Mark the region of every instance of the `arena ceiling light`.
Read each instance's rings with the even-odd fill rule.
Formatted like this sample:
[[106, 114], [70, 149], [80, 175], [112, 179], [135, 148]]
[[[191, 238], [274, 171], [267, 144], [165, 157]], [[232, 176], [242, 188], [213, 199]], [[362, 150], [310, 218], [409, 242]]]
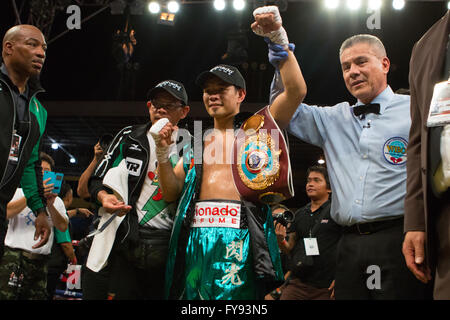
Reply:
[[347, 8], [353, 11], [358, 10], [361, 6], [361, 0], [347, 0], [346, 5], [347, 3]]
[[341, 1], [337, 0], [324, 0], [324, 6], [328, 9], [335, 9], [339, 6], [339, 2]]
[[213, 2], [214, 7], [217, 11], [221, 11], [225, 9], [226, 5], [225, 0], [214, 0], [214, 4]]
[[162, 12], [161, 11], [160, 16], [158, 22], [158, 24], [161, 24], [170, 26], [174, 26], [175, 22], [175, 15], [174, 13]]
[[160, 7], [159, 3], [155, 1], [151, 1], [148, 5], [148, 11], [149, 9], [150, 13], [155, 14], [159, 13], [161, 8]]
[[450, 11], [450, 1], [448, 1], [447, 6], [447, 7]]
[[178, 2], [172, 0], [167, 3], [167, 8], [170, 13], [177, 13], [179, 10], [180, 6]]
[[245, 7], [245, 1], [243, 0], [233, 0], [233, 5], [234, 9], [238, 11], [242, 11]]
[[77, 162], [76, 158], [61, 145], [56, 140], [49, 136], [46, 137], [51, 141], [51, 147], [53, 150], [57, 150], [59, 149], [63, 151], [69, 158], [70, 163], [74, 164]]
[[372, 10], [379, 10], [382, 6], [382, 0], [369, 0], [368, 3], [368, 8]]
[[402, 10], [404, 8], [405, 4], [405, 0], [393, 0], [392, 5], [395, 10]]

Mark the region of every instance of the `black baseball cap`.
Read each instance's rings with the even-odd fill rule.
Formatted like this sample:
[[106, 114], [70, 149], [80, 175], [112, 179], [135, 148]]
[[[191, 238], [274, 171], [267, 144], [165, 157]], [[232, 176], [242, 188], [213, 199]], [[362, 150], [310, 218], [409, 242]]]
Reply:
[[188, 105], [188, 97], [185, 89], [182, 83], [172, 80], [166, 80], [159, 83], [147, 93], [147, 100], [152, 100], [158, 92], [165, 91], [167, 92], [177, 99], [182, 101], [184, 105]]
[[214, 67], [208, 71], [204, 71], [198, 76], [196, 80], [196, 84], [203, 88], [205, 83], [211, 76], [215, 76], [228, 83], [236, 86], [245, 90], [246, 88], [245, 81], [243, 77], [237, 68], [233, 66], [221, 64]]

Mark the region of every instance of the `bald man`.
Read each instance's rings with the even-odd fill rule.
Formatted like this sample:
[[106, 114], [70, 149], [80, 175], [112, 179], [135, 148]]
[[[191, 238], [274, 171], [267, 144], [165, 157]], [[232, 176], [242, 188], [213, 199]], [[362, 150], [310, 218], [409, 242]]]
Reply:
[[2, 44], [2, 60], [0, 70], [0, 132], [0, 258], [3, 254], [4, 238], [7, 230], [6, 207], [20, 183], [27, 199], [27, 204], [33, 211], [36, 217], [35, 221], [36, 231], [34, 237], [35, 243], [33, 248], [41, 247], [47, 242], [50, 232], [45, 210], [46, 204], [46, 199], [44, 195], [43, 180], [39, 157], [39, 147], [46, 123], [47, 113], [36, 98], [37, 93], [44, 91], [40, 85], [38, 79], [45, 60], [47, 47], [45, 39], [41, 31], [36, 27], [29, 25], [17, 25], [8, 30], [5, 34]]

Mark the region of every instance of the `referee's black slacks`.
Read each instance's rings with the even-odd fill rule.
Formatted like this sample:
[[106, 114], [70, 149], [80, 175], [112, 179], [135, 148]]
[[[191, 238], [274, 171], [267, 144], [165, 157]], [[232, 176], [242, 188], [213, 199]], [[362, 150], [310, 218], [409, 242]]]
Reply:
[[335, 296], [337, 300], [396, 300], [431, 299], [430, 286], [423, 284], [413, 276], [407, 267], [402, 253], [403, 233], [403, 223], [369, 234], [344, 233], [338, 245], [336, 274], [335, 279]]

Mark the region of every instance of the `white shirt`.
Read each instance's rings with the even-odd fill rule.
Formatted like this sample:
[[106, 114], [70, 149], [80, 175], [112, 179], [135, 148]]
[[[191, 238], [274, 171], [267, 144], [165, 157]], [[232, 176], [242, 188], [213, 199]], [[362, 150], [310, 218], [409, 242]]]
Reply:
[[[39, 248], [33, 249], [32, 246], [39, 242], [40, 238], [36, 241], [34, 240], [35, 228], [35, 216], [31, 208], [25, 207], [20, 213], [9, 220], [9, 224], [5, 240], [5, 245], [11, 248], [22, 249], [34, 253], [45, 255], [50, 254], [54, 238], [53, 223], [48, 209], [46, 208], [48, 215], [48, 220], [51, 230], [48, 242], [43, 246]], [[61, 198], [57, 197], [55, 198], [54, 206], [60, 215], [68, 222], [68, 218], [64, 204]], [[25, 196], [21, 188], [18, 188], [15, 193], [11, 201], [17, 200]]]

